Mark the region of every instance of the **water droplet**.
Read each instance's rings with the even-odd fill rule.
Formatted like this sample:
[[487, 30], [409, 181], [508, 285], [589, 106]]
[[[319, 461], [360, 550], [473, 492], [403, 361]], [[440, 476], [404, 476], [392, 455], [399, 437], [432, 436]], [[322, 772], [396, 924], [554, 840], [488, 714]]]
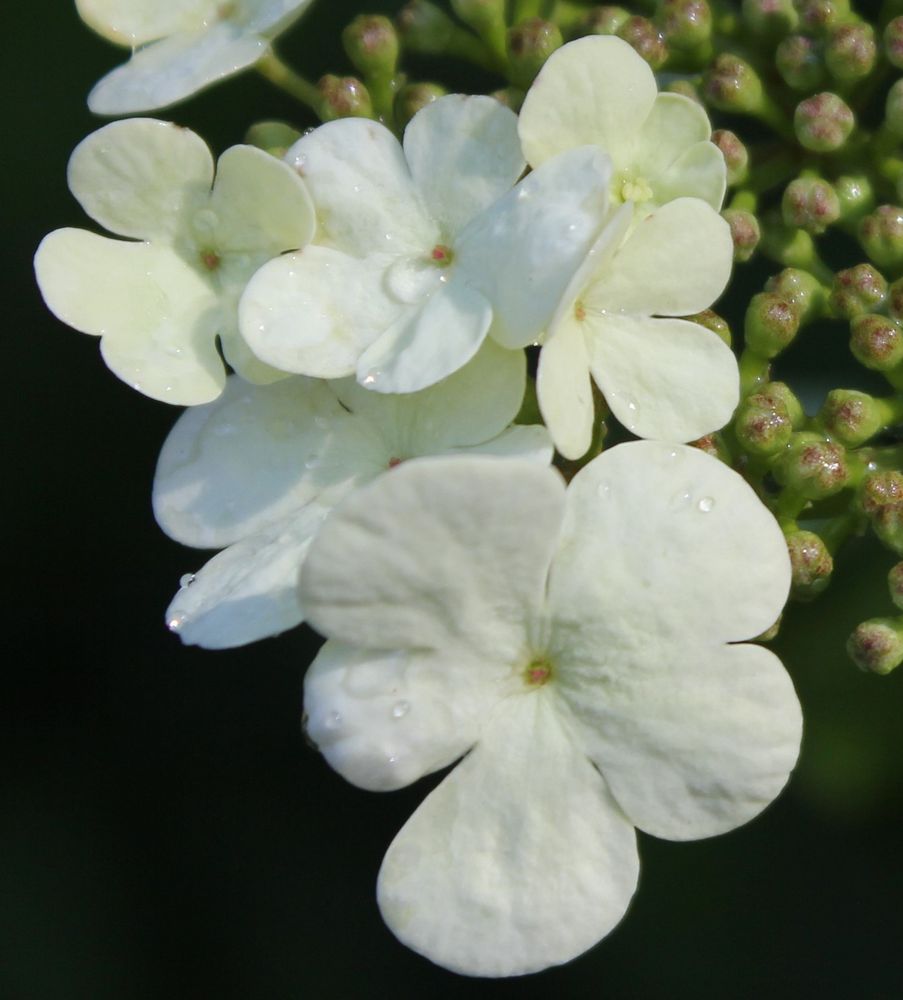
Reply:
[[602, 482], [597, 485], [596, 491], [598, 496], [603, 499], [609, 499], [611, 494], [611, 487], [608, 483]]
[[575, 223], [572, 223], [568, 225], [568, 231], [570, 232], [574, 232], [576, 231], [578, 227]]
[[332, 711], [326, 716], [325, 725], [327, 729], [335, 730], [342, 724], [342, 717], [340, 713], [336, 711]]
[[390, 765], [397, 763], [398, 759], [397, 755], [391, 754], [387, 756], [387, 761]]
[[679, 456], [679, 452], [676, 448], [667, 449], [666, 456], [667, 457], [672, 460], [676, 460]]
[[670, 506], [672, 510], [677, 510], [677, 511], [685, 509], [690, 505], [691, 499], [691, 493], [686, 490], [677, 492], [673, 495], [670, 501]]
[[186, 621], [186, 616], [183, 614], [176, 614], [167, 621], [167, 626], [169, 630], [175, 633], [179, 632], [181, 628], [183, 628]]
[[700, 499], [697, 505], [699, 511], [706, 513], [711, 512], [715, 505], [715, 499], [709, 496], [707, 496]]
[[365, 376], [361, 381], [361, 384], [366, 387], [373, 386], [381, 374], [379, 371], [372, 371]]
[[294, 169], [300, 174], [304, 175], [304, 170], [307, 160], [306, 155], [302, 153], [297, 155], [294, 159], [293, 164]]
[[523, 201], [528, 199], [530, 195], [528, 190], [522, 187], [521, 187], [517, 194], [518, 200]]
[[399, 719], [407, 715], [411, 707], [409, 702], [403, 700], [398, 702], [392, 707], [391, 714], [394, 719]]
[[196, 579], [196, 575], [192, 573], [185, 573], [180, 579], [179, 583], [181, 588], [185, 588], [190, 587], [194, 583]]

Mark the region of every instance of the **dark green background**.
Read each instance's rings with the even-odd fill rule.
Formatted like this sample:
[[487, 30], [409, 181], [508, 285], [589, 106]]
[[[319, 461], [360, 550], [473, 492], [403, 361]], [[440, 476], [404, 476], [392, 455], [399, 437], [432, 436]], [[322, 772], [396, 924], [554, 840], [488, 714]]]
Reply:
[[[76, 142], [103, 122], [89, 115], [83, 100], [93, 82], [122, 57], [81, 25], [69, 0], [8, 3], [3, 20], [4, 345], [6, 458], [3, 485], [8, 625], [0, 762], [5, 772], [0, 807], [0, 994], [4, 1000], [355, 997], [382, 995], [649, 998], [903, 997], [903, 837], [903, 675], [882, 679], [858, 675], [842, 654], [842, 640], [858, 619], [890, 611], [880, 575], [893, 560], [876, 547], [858, 546], [841, 567], [844, 581], [815, 605], [791, 611], [779, 648], [800, 690], [808, 723], [802, 765], [783, 798], [750, 826], [714, 841], [675, 845], [640, 836], [641, 886], [621, 928], [572, 965], [528, 979], [497, 983], [465, 980], [434, 967], [396, 943], [378, 918], [373, 885], [383, 850], [434, 781], [386, 796], [368, 794], [346, 785], [304, 744], [299, 728], [301, 675], [317, 640], [304, 630], [243, 650], [218, 654], [183, 648], [163, 627], [162, 613], [181, 576], [203, 560], [166, 539], [153, 523], [149, 501], [155, 456], [176, 413], [134, 393], [105, 370], [94, 341], [60, 325], [41, 307], [29, 261], [40, 236], [58, 226], [88, 224], [64, 185], [66, 161]], [[199, 130], [219, 153], [257, 118], [295, 116], [295, 106], [250, 74], [213, 90], [168, 115]], [[343, 68], [336, 28], [360, 6], [322, 0], [282, 46], [288, 58], [311, 77]], [[826, 355], [846, 365], [842, 330], [826, 329], [810, 354], [797, 352], [790, 365], [817, 380]]]

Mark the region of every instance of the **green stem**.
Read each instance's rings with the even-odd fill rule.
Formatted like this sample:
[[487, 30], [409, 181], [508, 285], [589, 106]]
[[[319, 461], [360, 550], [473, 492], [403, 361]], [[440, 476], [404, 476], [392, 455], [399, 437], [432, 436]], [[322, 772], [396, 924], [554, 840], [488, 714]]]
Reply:
[[770, 369], [770, 360], [755, 353], [748, 349], [743, 349], [739, 361], [739, 366], [741, 385], [741, 399], [754, 392], [762, 385], [769, 381]]
[[816, 533], [820, 536], [828, 550], [833, 557], [849, 536], [856, 531], [861, 520], [861, 516], [853, 512], [848, 512], [832, 518], [818, 529]]
[[284, 63], [271, 49], [268, 53], [261, 58], [255, 65], [255, 69], [269, 81], [311, 109], [316, 115], [322, 119], [320, 94], [315, 85], [311, 83]]

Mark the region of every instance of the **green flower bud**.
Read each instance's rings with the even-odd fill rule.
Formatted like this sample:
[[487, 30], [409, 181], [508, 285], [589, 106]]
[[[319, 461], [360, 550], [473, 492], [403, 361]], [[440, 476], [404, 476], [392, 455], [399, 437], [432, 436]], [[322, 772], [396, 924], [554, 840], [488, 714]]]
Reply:
[[888, 574], [888, 585], [891, 599], [897, 608], [903, 609], [903, 562], [897, 562], [891, 569]]
[[792, 303], [799, 310], [801, 324], [809, 322], [821, 313], [825, 298], [825, 290], [819, 281], [809, 272], [798, 268], [788, 267], [766, 281], [765, 290], [776, 294]]
[[882, 470], [867, 473], [863, 478], [857, 494], [857, 503], [862, 512], [872, 518], [882, 508], [903, 505], [903, 473], [895, 470]]
[[661, 28], [668, 48], [679, 51], [694, 51], [710, 39], [712, 32], [712, 12], [707, 0], [662, 0], [657, 12], [657, 21]]
[[783, 406], [789, 415], [793, 430], [799, 429], [805, 421], [806, 416], [799, 399], [785, 383], [778, 381], [764, 383], [757, 392], [770, 402], [774, 407]]
[[903, 555], [903, 502], [887, 503], [877, 508], [870, 516], [871, 527], [880, 541], [898, 555]]
[[754, 456], [768, 457], [776, 454], [786, 448], [793, 432], [792, 422], [786, 407], [779, 401], [775, 401], [760, 393], [754, 393], [741, 402], [734, 419], [734, 432], [738, 443], [746, 451]]
[[824, 542], [817, 534], [804, 530], [796, 530], [787, 534], [786, 538], [791, 564], [791, 597], [801, 601], [812, 600], [828, 587], [833, 569], [833, 559]]
[[880, 206], [861, 220], [858, 229], [859, 241], [869, 257], [877, 266], [891, 270], [896, 270], [903, 267], [903, 208], [897, 205], [884, 204]]
[[591, 8], [586, 14], [583, 20], [583, 30], [588, 34], [616, 35], [618, 30], [631, 16], [629, 12], [622, 7], [611, 5], [604, 5], [597, 7]]
[[447, 93], [444, 87], [436, 83], [422, 82], [409, 84], [401, 88], [395, 100], [395, 115], [400, 127], [404, 128], [413, 116], [424, 107]]
[[472, 28], [477, 34], [482, 35], [496, 30], [505, 24], [505, 0], [451, 0], [452, 9], [459, 19]]
[[792, 302], [772, 292], [762, 292], [753, 296], [746, 311], [744, 329], [746, 346], [756, 354], [765, 358], [773, 358], [787, 347], [794, 339], [799, 329], [800, 321], [799, 310]]
[[779, 633], [782, 622], [782, 614], [774, 624], [758, 636], [755, 637], [755, 641], [760, 642], [767, 642], [776, 638]]
[[731, 331], [728, 322], [709, 308], [699, 313], [685, 317], [688, 320], [696, 323], [710, 330], [715, 333], [724, 341], [727, 346], [731, 346], [732, 340]]
[[903, 627], [898, 619], [887, 618], [875, 618], [862, 623], [854, 630], [847, 643], [847, 652], [856, 665], [863, 671], [883, 675], [887, 675], [903, 662]]
[[829, 301], [833, 313], [842, 318], [850, 320], [880, 308], [886, 297], [888, 288], [886, 280], [871, 264], [863, 263], [851, 268], [840, 271], [835, 275]]
[[903, 278], [898, 279], [889, 286], [887, 299], [889, 315], [898, 321], [903, 322]]
[[823, 499], [838, 492], [848, 485], [850, 476], [845, 449], [839, 443], [828, 440], [813, 432], [794, 432], [784, 454], [775, 462], [774, 473], [779, 482], [794, 492], [808, 499], [815, 500]]
[[660, 69], [666, 62], [669, 54], [667, 45], [662, 34], [653, 22], [647, 18], [640, 16], [631, 16], [624, 22], [620, 26], [616, 32], [617, 36], [628, 42], [634, 49], [650, 66], [654, 70]]
[[776, 41], [795, 29], [799, 19], [792, 0], [742, 0], [742, 17], [745, 24], [756, 37], [765, 41]]
[[825, 47], [825, 62], [829, 72], [838, 82], [848, 85], [856, 83], [868, 76], [874, 68], [877, 60], [877, 49], [874, 30], [868, 23], [843, 24], [831, 31]]
[[524, 88], [528, 87], [551, 54], [563, 44], [563, 39], [559, 28], [553, 23], [537, 17], [529, 19], [509, 29], [507, 39], [507, 50], [512, 80], [519, 86]]
[[505, 106], [509, 108], [516, 113], [519, 112], [525, 96], [524, 91], [519, 88], [511, 87], [507, 87], [491, 92], [491, 96]]
[[678, 78], [668, 81], [664, 88], [666, 92], [676, 93], [689, 98], [698, 104], [702, 105], [702, 100], [694, 83], [687, 79]]
[[903, 68], [903, 15], [894, 18], [886, 25], [883, 36], [884, 51], [889, 62], [897, 68]]
[[735, 262], [746, 262], [752, 257], [761, 238], [761, 232], [757, 218], [753, 213], [738, 209], [727, 209], [721, 213], [723, 218], [728, 222], [734, 246], [733, 258]]
[[789, 183], [784, 192], [782, 199], [782, 214], [786, 225], [801, 228], [814, 235], [819, 235], [838, 219], [840, 214], [840, 203], [831, 184], [821, 178], [811, 177], [799, 177]]
[[826, 32], [842, 23], [850, 17], [850, 5], [849, 0], [794, 0], [799, 15], [802, 30], [817, 34]]
[[245, 135], [245, 143], [260, 148], [274, 156], [281, 159], [289, 148], [300, 138], [301, 132], [288, 124], [277, 121], [262, 121], [250, 126]]
[[775, 65], [782, 78], [790, 88], [804, 92], [810, 92], [818, 88], [825, 81], [825, 72], [821, 52], [821, 44], [806, 35], [789, 35], [778, 44], [775, 54]]
[[347, 56], [357, 70], [365, 76], [389, 78], [395, 75], [399, 51], [399, 39], [392, 22], [386, 17], [378, 15], [359, 15], [343, 30], [342, 39]]
[[874, 208], [874, 193], [870, 179], [864, 173], [855, 175], [843, 175], [833, 181], [833, 186], [840, 205], [840, 220], [847, 222], [855, 222]]
[[798, 104], [794, 114], [794, 128], [798, 141], [804, 148], [816, 152], [831, 152], [842, 148], [854, 129], [855, 117], [852, 110], [838, 95], [828, 92], [824, 92], [806, 99]]
[[412, 51], [424, 54], [438, 54], [443, 52], [455, 31], [455, 25], [451, 18], [438, 7], [426, 0], [411, 0], [396, 15], [397, 28], [406, 47]]
[[732, 465], [730, 452], [719, 433], [712, 433], [701, 438], [696, 441], [691, 442], [691, 446], [698, 449], [728, 465]]
[[835, 389], [830, 391], [823, 404], [818, 416], [822, 425], [829, 434], [848, 448], [857, 448], [883, 429], [885, 413], [879, 401], [867, 394], [856, 390]]
[[891, 318], [876, 314], [866, 314], [854, 318], [851, 323], [850, 349], [857, 360], [867, 368], [881, 372], [891, 371], [903, 362], [903, 330], [900, 323]]
[[898, 137], [903, 137], [903, 77], [894, 82], [887, 94], [885, 106], [885, 125], [889, 132]]
[[747, 148], [733, 132], [725, 129], [719, 129], [712, 133], [711, 140], [720, 150], [724, 158], [727, 170], [727, 181], [729, 186], [737, 186], [743, 183], [749, 175], [749, 157]]
[[373, 110], [370, 95], [367, 89], [361, 81], [353, 77], [340, 77], [330, 74], [319, 79], [317, 86], [321, 99], [320, 113], [324, 121], [328, 121], [348, 117], [373, 117]]
[[722, 53], [716, 57], [712, 66], [704, 80], [704, 95], [707, 102], [720, 111], [755, 114], [761, 108], [763, 101], [763, 88], [760, 78], [751, 66], [738, 56], [728, 53]]

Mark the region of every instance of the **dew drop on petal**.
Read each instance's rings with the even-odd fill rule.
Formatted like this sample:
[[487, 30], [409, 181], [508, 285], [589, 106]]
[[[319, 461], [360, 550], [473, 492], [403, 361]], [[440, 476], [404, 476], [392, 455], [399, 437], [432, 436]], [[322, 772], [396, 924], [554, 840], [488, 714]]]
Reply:
[[394, 719], [400, 719], [407, 715], [411, 707], [409, 702], [403, 700], [398, 702], [392, 707], [391, 714]]
[[609, 483], [602, 482], [597, 485], [596, 491], [598, 496], [602, 499], [609, 499], [611, 495], [611, 487]]
[[196, 575], [192, 573], [188, 573], [183, 575], [180, 579], [179, 584], [181, 588], [186, 588], [192, 585], [195, 581]]
[[342, 717], [340, 713], [336, 711], [332, 711], [326, 716], [325, 725], [327, 729], [335, 730], [342, 724]]
[[397, 763], [398, 759], [397, 755], [389, 754], [387, 757], [387, 762], [391, 765]]
[[670, 506], [672, 510], [679, 511], [689, 507], [691, 500], [691, 493], [687, 490], [682, 490], [674, 494], [670, 501]]
[[169, 630], [175, 633], [179, 632], [180, 629], [183, 628], [186, 621], [186, 616], [183, 614], [176, 614], [167, 621], [167, 626]]
[[715, 505], [715, 499], [709, 496], [707, 496], [700, 499], [697, 505], [699, 511], [703, 513], [707, 513], [712, 511]]

